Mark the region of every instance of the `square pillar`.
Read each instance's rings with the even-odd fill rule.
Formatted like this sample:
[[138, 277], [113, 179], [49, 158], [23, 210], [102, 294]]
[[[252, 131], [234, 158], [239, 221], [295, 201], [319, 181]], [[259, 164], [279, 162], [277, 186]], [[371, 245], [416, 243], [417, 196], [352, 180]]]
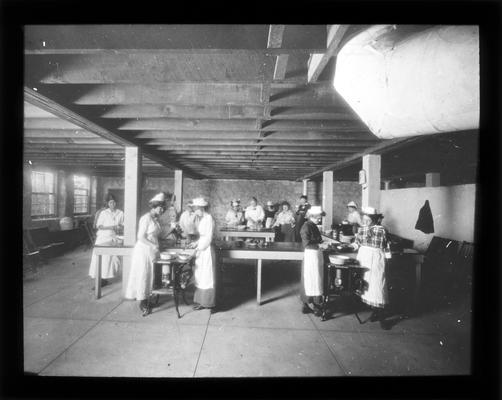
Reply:
[[32, 222], [31, 210], [32, 204], [32, 168], [29, 166], [25, 166], [23, 172], [23, 229], [26, 229], [30, 227]]
[[178, 215], [182, 212], [183, 202], [183, 171], [181, 170], [175, 170], [174, 182], [175, 208]]
[[363, 156], [362, 161], [362, 167], [365, 172], [367, 182], [362, 185], [362, 207], [373, 207], [380, 211], [380, 199], [381, 177], [381, 156], [371, 154]]
[[[125, 168], [124, 191], [124, 245], [133, 246], [136, 242], [137, 227], [139, 218], [141, 182], [141, 175], [142, 159], [141, 150], [137, 147], [125, 147]], [[124, 296], [127, 285], [131, 261], [131, 256], [124, 256], [122, 266], [122, 296]]]
[[322, 200], [322, 207], [326, 214], [323, 218], [322, 223], [322, 227], [325, 232], [331, 228], [333, 221], [333, 171], [324, 171], [323, 174]]
[[67, 173], [64, 179], [66, 188], [62, 194], [65, 193], [64, 216], [73, 217], [74, 213], [74, 173]]
[[124, 203], [124, 245], [134, 245], [136, 241], [137, 225], [139, 218], [140, 197], [139, 196], [140, 191], [141, 161], [141, 150], [137, 147], [125, 147], [125, 160]]
[[302, 194], [306, 196], [307, 196], [308, 190], [308, 179], [304, 179], [303, 182], [303, 187]]
[[425, 186], [428, 187], [436, 187], [440, 186], [440, 173], [434, 172], [429, 172], [431, 173], [426, 173], [425, 180]]

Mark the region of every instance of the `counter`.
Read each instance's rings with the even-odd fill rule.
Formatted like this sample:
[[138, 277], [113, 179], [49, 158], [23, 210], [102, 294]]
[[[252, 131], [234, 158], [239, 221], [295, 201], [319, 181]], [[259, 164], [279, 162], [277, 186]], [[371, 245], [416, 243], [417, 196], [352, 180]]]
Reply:
[[230, 237], [256, 238], [263, 238], [267, 241], [270, 242], [274, 241], [275, 237], [275, 232], [273, 229], [251, 230], [246, 229], [242, 230], [238, 230], [237, 228], [221, 228], [219, 231], [222, 236], [225, 237], [225, 241]]

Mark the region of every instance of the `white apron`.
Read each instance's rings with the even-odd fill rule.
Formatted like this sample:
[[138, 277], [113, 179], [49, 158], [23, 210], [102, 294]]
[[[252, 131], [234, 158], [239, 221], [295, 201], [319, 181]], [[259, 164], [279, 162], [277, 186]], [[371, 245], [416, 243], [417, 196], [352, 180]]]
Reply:
[[213, 265], [215, 261], [215, 254], [211, 245], [214, 231], [214, 221], [210, 214], [205, 214], [199, 222], [198, 230], [200, 236], [197, 248], [199, 253], [195, 260], [194, 279], [195, 277], [195, 286], [200, 289], [212, 289], [214, 286]]
[[[121, 265], [121, 257], [113, 255], [101, 255], [101, 279], [110, 279], [115, 277], [120, 269]], [[123, 225], [124, 213], [120, 210], [116, 210], [112, 213], [109, 209], [104, 209], [99, 215], [96, 222], [97, 226], [103, 225], [101, 226]], [[95, 245], [114, 246], [122, 243], [117, 238], [117, 236], [115, 232], [111, 230], [97, 230]], [[94, 279], [96, 274], [97, 264], [97, 257], [93, 249], [89, 271], [89, 275]]]
[[[129, 299], [144, 300], [148, 298], [151, 293], [153, 286], [153, 266], [158, 254], [158, 247], [155, 249], [138, 240], [134, 247], [131, 259], [131, 269], [129, 275], [127, 286], [125, 294], [125, 298]], [[148, 213], [139, 220], [138, 238], [146, 234], [147, 238], [158, 246], [158, 237], [161, 231], [159, 223], [152, 218]]]
[[369, 269], [364, 274], [363, 278], [368, 284], [368, 290], [364, 292], [361, 297], [362, 301], [371, 306], [378, 307], [382, 307], [388, 303], [388, 296], [385, 272], [385, 255], [382, 249], [366, 246], [361, 246], [358, 252], [357, 259], [361, 266]]
[[322, 251], [315, 249], [304, 249], [304, 262], [303, 274], [305, 294], [307, 296], [319, 296], [323, 294], [323, 263], [324, 263]]

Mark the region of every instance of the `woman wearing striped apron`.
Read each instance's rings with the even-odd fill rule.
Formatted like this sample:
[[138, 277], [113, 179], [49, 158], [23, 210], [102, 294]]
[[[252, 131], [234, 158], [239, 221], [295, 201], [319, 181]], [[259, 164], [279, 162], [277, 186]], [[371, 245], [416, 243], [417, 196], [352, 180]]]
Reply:
[[370, 306], [373, 310], [369, 321], [379, 321], [382, 328], [387, 329], [384, 320], [383, 310], [388, 303], [388, 292], [386, 278], [386, 259], [391, 258], [390, 244], [387, 238], [387, 233], [384, 227], [379, 224], [384, 215], [378, 213], [374, 207], [363, 207], [362, 212], [362, 226], [358, 231], [355, 241], [352, 245], [354, 249], [358, 251], [357, 259], [362, 267], [368, 268], [364, 274], [363, 279], [367, 284], [367, 288], [363, 293], [361, 297], [362, 301]]

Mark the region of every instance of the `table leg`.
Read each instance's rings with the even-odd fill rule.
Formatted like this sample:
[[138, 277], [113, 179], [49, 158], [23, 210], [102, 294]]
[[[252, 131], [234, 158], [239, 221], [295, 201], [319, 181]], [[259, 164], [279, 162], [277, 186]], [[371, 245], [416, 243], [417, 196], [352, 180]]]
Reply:
[[97, 257], [97, 265], [95, 279], [95, 298], [98, 299], [101, 297], [101, 270], [102, 256], [100, 253]]
[[259, 259], [257, 261], [257, 304], [260, 305], [261, 305], [261, 281], [262, 265], [262, 261], [263, 260]]

